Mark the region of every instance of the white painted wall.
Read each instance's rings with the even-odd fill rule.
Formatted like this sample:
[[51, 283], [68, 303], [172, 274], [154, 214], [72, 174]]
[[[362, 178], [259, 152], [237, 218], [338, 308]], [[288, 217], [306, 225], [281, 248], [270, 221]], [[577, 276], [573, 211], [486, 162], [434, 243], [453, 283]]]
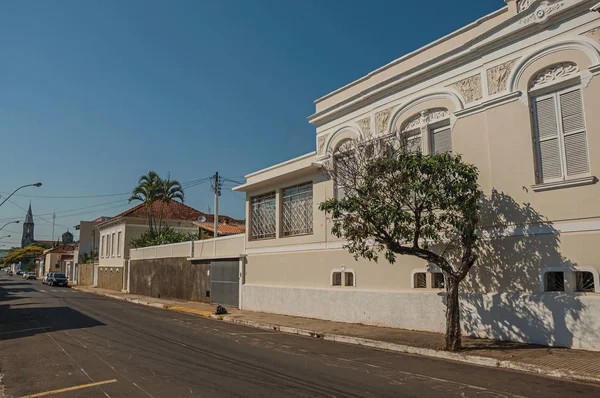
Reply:
[[[469, 336], [573, 348], [600, 351], [600, 294], [577, 294], [539, 293], [535, 294], [465, 294], [461, 296], [461, 316], [464, 334]], [[249, 285], [242, 286], [243, 296], [242, 309], [350, 323], [357, 323], [405, 329], [443, 333], [445, 329], [445, 296], [442, 292], [386, 291], [370, 291], [345, 288], [318, 289]]]

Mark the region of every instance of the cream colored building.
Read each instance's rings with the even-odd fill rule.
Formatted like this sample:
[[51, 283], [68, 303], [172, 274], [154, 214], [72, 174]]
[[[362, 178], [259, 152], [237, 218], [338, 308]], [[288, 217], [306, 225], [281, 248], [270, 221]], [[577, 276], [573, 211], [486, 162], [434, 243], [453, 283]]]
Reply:
[[308, 120], [316, 126], [315, 151], [246, 176], [246, 183], [235, 190], [247, 193], [246, 271], [243, 280], [241, 308], [333, 320], [439, 332], [444, 331], [443, 279], [437, 269], [413, 257], [399, 257], [397, 263], [357, 261], [343, 249], [343, 243], [330, 235], [331, 223], [318, 209], [319, 203], [335, 195], [334, 183], [322, 173], [322, 164], [344, 140], [385, 135], [410, 138], [425, 153], [451, 150], [479, 168], [481, 185], [486, 195], [485, 215], [481, 228], [486, 252], [464, 284], [461, 306], [465, 334], [476, 336], [595, 350], [600, 350], [600, 259], [596, 248], [600, 246], [600, 110], [600, 14], [590, 10], [598, 0], [506, 0], [506, 6], [433, 43], [388, 64], [316, 101], [316, 112]]

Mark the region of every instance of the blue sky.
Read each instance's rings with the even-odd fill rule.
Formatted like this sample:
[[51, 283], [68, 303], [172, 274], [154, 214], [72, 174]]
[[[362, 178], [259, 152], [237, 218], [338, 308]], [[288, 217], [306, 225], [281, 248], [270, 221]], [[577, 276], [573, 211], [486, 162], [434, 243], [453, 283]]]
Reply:
[[[84, 220], [114, 215], [128, 208], [127, 195], [140, 175], [151, 169], [185, 182], [206, 178], [216, 171], [236, 181], [248, 173], [314, 150], [315, 128], [305, 119], [314, 112], [314, 100], [393, 60], [504, 6], [503, 0], [465, 0], [459, 3], [440, 0], [424, 2], [381, 0], [255, 0], [203, 1], [64, 0], [52, 1], [0, 1], [0, 47], [3, 51], [0, 66], [0, 194], [23, 184], [42, 181], [44, 186], [20, 191], [22, 195], [0, 207], [0, 220], [25, 216], [23, 209], [32, 201], [38, 239], [52, 238], [51, 213], [57, 211], [56, 235]], [[213, 203], [208, 183], [186, 189], [187, 204], [204, 211]], [[244, 218], [243, 195], [225, 189], [221, 198], [221, 212], [239, 218]], [[14, 237], [0, 241], [0, 245], [20, 242], [20, 225], [5, 227]], [[57, 198], [109, 194], [120, 195], [90, 198]]]

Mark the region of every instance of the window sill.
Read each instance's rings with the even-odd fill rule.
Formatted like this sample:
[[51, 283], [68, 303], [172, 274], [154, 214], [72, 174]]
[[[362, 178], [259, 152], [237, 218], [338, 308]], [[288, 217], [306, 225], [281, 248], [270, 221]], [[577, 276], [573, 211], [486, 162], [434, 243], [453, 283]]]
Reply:
[[534, 192], [540, 192], [552, 190], [579, 186], [595, 184], [599, 180], [594, 176], [580, 178], [561, 181], [549, 183], [536, 184], [531, 187]]

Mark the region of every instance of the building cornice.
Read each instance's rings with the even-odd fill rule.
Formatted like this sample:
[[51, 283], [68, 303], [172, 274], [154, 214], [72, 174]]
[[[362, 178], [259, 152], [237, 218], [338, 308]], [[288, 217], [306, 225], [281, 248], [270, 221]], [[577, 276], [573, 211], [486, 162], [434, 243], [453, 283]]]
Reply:
[[[476, 38], [440, 56], [372, 86], [360, 92], [308, 117], [310, 123], [321, 126], [344, 115], [364, 107], [381, 99], [439, 75], [454, 70], [463, 65], [478, 62], [483, 65], [482, 57], [510, 43], [516, 42], [526, 37], [531, 36], [547, 28], [548, 22], [557, 23], [577, 15], [588, 13], [590, 0], [536, 0], [528, 10], [517, 14]], [[326, 99], [351, 86], [346, 86], [321, 99]], [[551, 12], [544, 11], [557, 4], [561, 5], [559, 9], [555, 9]], [[355, 83], [371, 78], [378, 71], [375, 71]], [[400, 58], [397, 62], [401, 62], [404, 58]]]

